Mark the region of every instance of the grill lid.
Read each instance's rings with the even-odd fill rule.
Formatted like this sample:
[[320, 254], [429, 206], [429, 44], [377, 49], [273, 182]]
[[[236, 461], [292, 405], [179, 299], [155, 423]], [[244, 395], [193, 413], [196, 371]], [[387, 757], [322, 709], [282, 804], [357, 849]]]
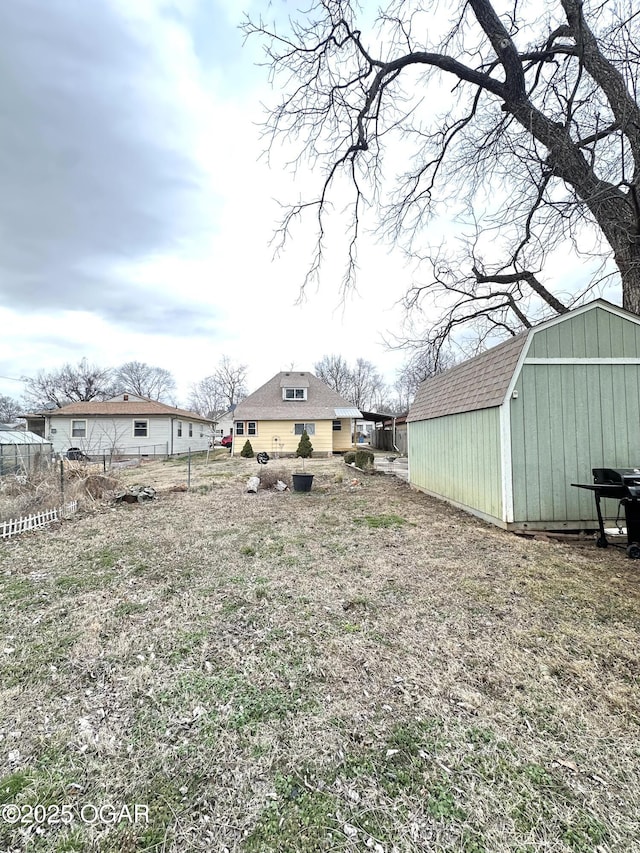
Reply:
[[627, 489], [629, 496], [633, 498], [640, 498], [640, 468], [624, 468], [620, 469], [606, 468], [593, 468], [592, 472], [594, 479], [594, 484], [601, 485], [616, 485]]
[[619, 469], [607, 468], [593, 468], [592, 472], [594, 479], [594, 483], [599, 484], [634, 485], [640, 485], [640, 468], [623, 468]]

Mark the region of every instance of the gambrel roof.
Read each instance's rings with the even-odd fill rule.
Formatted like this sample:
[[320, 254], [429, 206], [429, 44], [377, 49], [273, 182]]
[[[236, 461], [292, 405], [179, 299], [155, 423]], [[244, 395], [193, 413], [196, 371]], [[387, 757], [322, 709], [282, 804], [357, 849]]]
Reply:
[[502, 403], [521, 353], [528, 339], [528, 333], [524, 332], [507, 341], [438, 375], [429, 378], [421, 383], [407, 417], [407, 421], [425, 420], [443, 416], [497, 406]]
[[[536, 346], [534, 340], [542, 332], [560, 324], [573, 321], [579, 317], [594, 316], [597, 312], [617, 319], [618, 324], [624, 320], [631, 320], [635, 325], [640, 324], [640, 317], [601, 299], [597, 299], [571, 311], [543, 322], [478, 355], [442, 373], [424, 380], [419, 387], [407, 418], [408, 423], [499, 406], [504, 403], [509, 387], [520, 368], [523, 358], [529, 359]], [[581, 358], [586, 355], [583, 335], [581, 349], [564, 355]], [[615, 335], [610, 336], [615, 344]]]
[[[358, 418], [362, 416], [360, 411], [313, 374], [305, 371], [292, 371], [279, 373], [237, 405], [234, 414], [234, 420], [298, 420], [302, 421], [323, 420], [332, 420], [342, 418]], [[283, 388], [306, 388], [307, 400], [283, 400]]]

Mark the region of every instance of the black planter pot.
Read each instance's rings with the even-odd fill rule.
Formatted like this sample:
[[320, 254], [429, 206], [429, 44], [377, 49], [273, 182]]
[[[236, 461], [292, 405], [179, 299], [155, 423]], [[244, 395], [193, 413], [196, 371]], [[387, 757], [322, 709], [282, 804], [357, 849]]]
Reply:
[[293, 490], [297, 492], [307, 492], [311, 491], [313, 479], [314, 475], [309, 473], [293, 473], [292, 477], [293, 483]]

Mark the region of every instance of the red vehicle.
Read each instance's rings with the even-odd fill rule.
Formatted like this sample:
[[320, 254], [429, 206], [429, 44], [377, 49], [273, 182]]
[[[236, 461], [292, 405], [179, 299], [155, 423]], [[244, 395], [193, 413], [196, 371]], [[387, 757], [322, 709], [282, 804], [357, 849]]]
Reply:
[[232, 434], [225, 436], [221, 439], [221, 446], [231, 449], [233, 438]]

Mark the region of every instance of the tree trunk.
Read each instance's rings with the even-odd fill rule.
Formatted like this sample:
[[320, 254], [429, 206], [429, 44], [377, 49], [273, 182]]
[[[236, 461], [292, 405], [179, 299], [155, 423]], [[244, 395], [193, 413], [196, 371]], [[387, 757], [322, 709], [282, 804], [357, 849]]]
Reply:
[[627, 310], [640, 315], [640, 240], [636, 239], [631, 242], [623, 234], [622, 246], [614, 246], [615, 261], [620, 271], [622, 284], [622, 306]]

